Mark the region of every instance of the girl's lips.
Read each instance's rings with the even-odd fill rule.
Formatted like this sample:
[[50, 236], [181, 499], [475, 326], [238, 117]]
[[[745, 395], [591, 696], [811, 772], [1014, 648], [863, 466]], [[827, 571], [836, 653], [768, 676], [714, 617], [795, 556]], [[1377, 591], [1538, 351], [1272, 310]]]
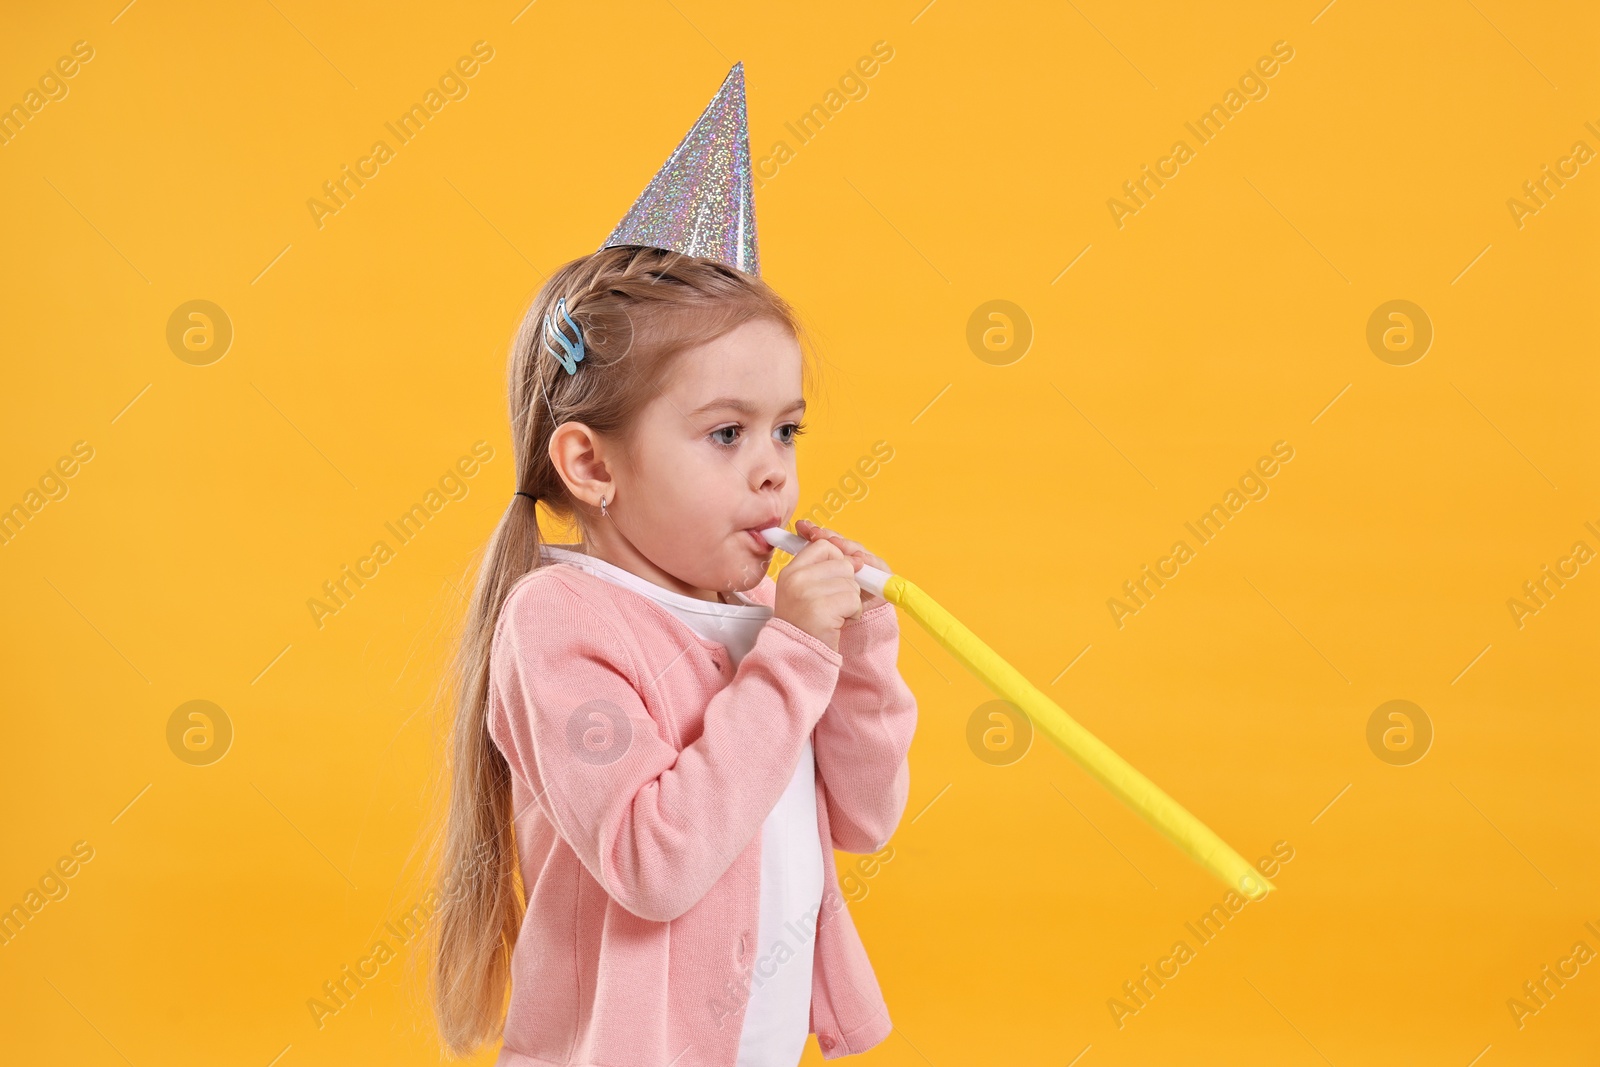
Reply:
[[752, 546], [758, 553], [765, 554], [772, 552], [773, 548], [766, 540], [757, 529], [751, 528], [744, 531], [752, 540]]

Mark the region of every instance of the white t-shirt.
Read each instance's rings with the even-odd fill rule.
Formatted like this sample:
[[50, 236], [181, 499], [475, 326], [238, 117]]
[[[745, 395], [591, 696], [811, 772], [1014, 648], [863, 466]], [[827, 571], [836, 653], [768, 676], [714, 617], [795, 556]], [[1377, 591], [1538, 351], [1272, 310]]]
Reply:
[[[759, 923], [750, 976], [749, 998], [742, 1024], [736, 1067], [794, 1067], [799, 1063], [809, 1029], [815, 929], [822, 898], [823, 868], [820, 836], [816, 816], [814, 749], [809, 735], [788, 785], [762, 826]], [[654, 599], [701, 636], [727, 646], [735, 668], [754, 645], [763, 625], [772, 617], [772, 609], [735, 592], [736, 604], [707, 601], [670, 591], [608, 562], [562, 545], [542, 544], [544, 559], [568, 563]]]

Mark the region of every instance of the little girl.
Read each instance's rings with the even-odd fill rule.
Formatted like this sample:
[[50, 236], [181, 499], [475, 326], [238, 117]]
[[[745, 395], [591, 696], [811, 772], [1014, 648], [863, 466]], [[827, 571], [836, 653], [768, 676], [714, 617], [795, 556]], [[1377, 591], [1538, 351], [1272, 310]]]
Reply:
[[[825, 1059], [864, 1052], [892, 1030], [880, 988], [840, 891], [833, 853], [883, 850], [906, 806], [916, 701], [897, 671], [898, 628], [894, 605], [863, 591], [851, 577], [862, 564], [891, 569], [856, 543], [802, 520], [795, 531], [811, 542], [772, 580], [763, 529], [786, 524], [800, 501], [795, 449], [805, 405], [802, 329], [791, 307], [759, 278], [712, 259], [624, 244], [571, 261], [551, 276], [529, 309], [514, 345], [509, 383], [517, 490], [489, 544], [467, 618], [450, 772], [450, 810], [441, 859], [452, 887], [438, 913], [434, 1003], [446, 1047], [462, 1056], [503, 1035], [497, 1067], [794, 1067], [813, 1031]], [[537, 503], [581, 533], [577, 543], [544, 544], [537, 520]]]

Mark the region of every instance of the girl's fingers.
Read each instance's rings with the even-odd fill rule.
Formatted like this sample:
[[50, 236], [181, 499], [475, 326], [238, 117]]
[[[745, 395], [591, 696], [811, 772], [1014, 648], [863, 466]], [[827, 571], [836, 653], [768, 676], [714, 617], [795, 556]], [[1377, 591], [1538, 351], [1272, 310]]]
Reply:
[[804, 566], [827, 560], [841, 558], [839, 548], [828, 540], [812, 540], [795, 555], [792, 565], [798, 564]]
[[833, 531], [819, 526], [810, 520], [800, 518], [795, 525], [796, 531], [811, 541], [825, 540], [832, 543], [847, 555], [858, 562], [855, 569], [859, 570], [861, 566], [869, 565], [886, 572], [892, 572], [892, 568], [884, 561], [866, 550], [860, 543], [844, 538]]
[[810, 520], [802, 519], [796, 521], [796, 531], [809, 540], [815, 540], [819, 538], [827, 538], [833, 532], [819, 526]]
[[[833, 543], [849, 556], [856, 557], [864, 566], [870, 557], [861, 544], [843, 537], [832, 530], [820, 527], [809, 520], [801, 519], [796, 524], [796, 528], [810, 540], [825, 539]], [[805, 523], [810, 529], [800, 531], [800, 523]]]

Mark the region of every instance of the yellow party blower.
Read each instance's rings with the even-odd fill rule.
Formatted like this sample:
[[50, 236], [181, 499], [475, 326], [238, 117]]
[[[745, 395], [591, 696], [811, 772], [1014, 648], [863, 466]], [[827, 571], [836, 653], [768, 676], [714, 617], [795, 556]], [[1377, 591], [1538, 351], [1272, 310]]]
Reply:
[[[1021, 709], [1035, 725], [1100, 782], [1204, 868], [1249, 899], [1260, 900], [1276, 887], [1217, 835], [1070, 716], [917, 586], [902, 577], [865, 565], [855, 575], [860, 585], [904, 610], [1000, 697]], [[764, 538], [775, 547], [794, 555], [811, 542], [778, 526], [761, 532]]]

